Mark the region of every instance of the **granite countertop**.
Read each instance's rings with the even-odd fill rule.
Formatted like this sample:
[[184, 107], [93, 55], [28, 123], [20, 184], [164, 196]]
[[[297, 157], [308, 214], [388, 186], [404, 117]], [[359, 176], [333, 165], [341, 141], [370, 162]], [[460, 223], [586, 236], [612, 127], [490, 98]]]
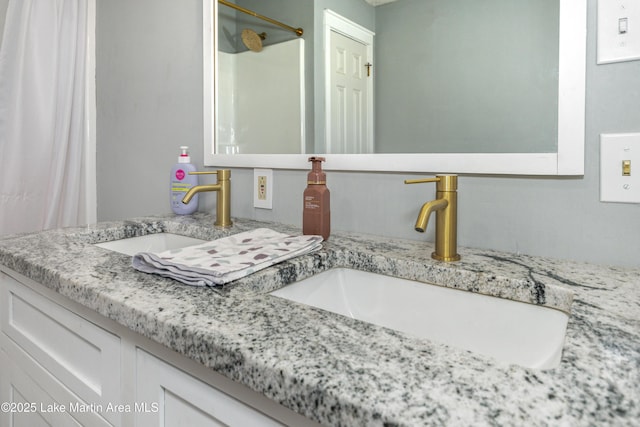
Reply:
[[[165, 231], [209, 240], [262, 226], [289, 233], [300, 233], [298, 229], [278, 224], [237, 219], [230, 229], [213, 228], [213, 217], [198, 213], [193, 216], [159, 216], [6, 237], [0, 241], [0, 263], [121, 324], [263, 394], [289, 408], [325, 425], [520, 425], [613, 426], [637, 425], [640, 419], [640, 270], [601, 266], [461, 247], [462, 262], [444, 264], [430, 259], [431, 243], [334, 232], [321, 251], [279, 264], [232, 283], [219, 290], [186, 286], [171, 280], [135, 271], [130, 264], [130, 257], [97, 247], [93, 243]], [[492, 294], [571, 311], [560, 367], [548, 370], [537, 370], [501, 363], [485, 357], [268, 295], [273, 289], [335, 266], [345, 266], [458, 287], [474, 292]]]

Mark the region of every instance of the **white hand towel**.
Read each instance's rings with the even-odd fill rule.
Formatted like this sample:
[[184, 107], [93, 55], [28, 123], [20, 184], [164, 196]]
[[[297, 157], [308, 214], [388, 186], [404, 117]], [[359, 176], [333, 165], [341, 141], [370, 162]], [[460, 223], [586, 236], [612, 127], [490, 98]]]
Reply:
[[174, 279], [186, 284], [196, 286], [208, 286], [221, 285], [240, 278], [280, 262], [315, 251], [321, 247], [322, 237], [313, 235], [299, 236], [289, 235], [265, 228], [254, 229], [198, 245], [156, 253], [142, 252], [135, 255], [132, 261], [133, 267], [140, 271], [157, 274]]

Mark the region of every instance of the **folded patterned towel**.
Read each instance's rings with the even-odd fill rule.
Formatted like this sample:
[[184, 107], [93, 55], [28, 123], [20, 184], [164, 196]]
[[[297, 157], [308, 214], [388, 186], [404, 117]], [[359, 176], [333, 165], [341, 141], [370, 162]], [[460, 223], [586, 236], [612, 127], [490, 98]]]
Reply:
[[322, 237], [313, 235], [293, 236], [265, 228], [259, 228], [201, 244], [157, 253], [142, 252], [135, 255], [132, 262], [134, 268], [143, 272], [156, 274], [174, 279], [186, 284], [196, 286], [211, 286], [224, 284], [288, 259], [315, 251], [321, 247]]

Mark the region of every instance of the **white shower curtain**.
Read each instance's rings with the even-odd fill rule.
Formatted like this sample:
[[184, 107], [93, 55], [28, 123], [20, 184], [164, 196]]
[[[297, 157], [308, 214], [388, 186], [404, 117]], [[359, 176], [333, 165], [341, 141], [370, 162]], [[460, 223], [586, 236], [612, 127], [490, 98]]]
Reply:
[[87, 0], [9, 0], [4, 34], [0, 51], [0, 235], [47, 229], [57, 227], [83, 224], [95, 217], [90, 201], [95, 198], [90, 192], [96, 189], [91, 187], [92, 162], [86, 160], [91, 150], [85, 103], [87, 43]]

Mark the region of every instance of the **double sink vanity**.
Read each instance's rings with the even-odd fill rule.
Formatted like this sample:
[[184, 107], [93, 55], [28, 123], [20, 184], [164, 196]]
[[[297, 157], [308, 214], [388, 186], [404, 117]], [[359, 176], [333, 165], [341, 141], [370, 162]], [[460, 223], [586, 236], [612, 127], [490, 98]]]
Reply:
[[[298, 235], [298, 228], [235, 218], [232, 228], [213, 227], [211, 215], [180, 216], [167, 215], [7, 237], [0, 241], [2, 352], [3, 365], [12, 367], [11, 374], [1, 373], [0, 394], [4, 401], [16, 401], [17, 390], [32, 390], [39, 403], [57, 401], [68, 409], [64, 414], [40, 413], [42, 417], [64, 415], [83, 425], [171, 425], [172, 418], [198, 423], [216, 419], [231, 425], [573, 425], [631, 425], [640, 418], [640, 327], [640, 270], [598, 266], [460, 247], [461, 261], [450, 264], [431, 260], [432, 243], [335, 232], [320, 250], [273, 266], [219, 288], [193, 287], [131, 268], [131, 254], [186, 246], [261, 227]], [[1, 414], [7, 425], [25, 413]], [[96, 406], [81, 414], [80, 404]], [[107, 410], [117, 403], [125, 410]]]

